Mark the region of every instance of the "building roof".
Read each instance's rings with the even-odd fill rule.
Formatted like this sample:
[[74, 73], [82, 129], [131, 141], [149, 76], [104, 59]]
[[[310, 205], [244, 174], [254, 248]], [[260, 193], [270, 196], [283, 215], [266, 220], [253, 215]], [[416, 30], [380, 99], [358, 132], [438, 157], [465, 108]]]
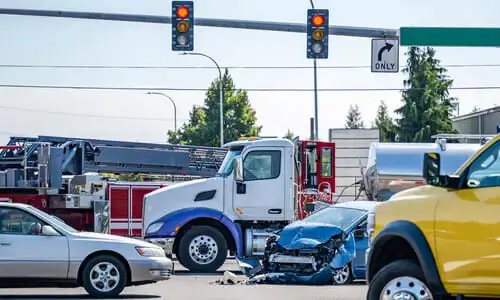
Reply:
[[478, 112], [473, 112], [453, 118], [452, 121], [459, 121], [468, 119], [473, 118], [479, 116], [500, 112], [500, 106], [497, 106], [486, 109], [477, 111]]

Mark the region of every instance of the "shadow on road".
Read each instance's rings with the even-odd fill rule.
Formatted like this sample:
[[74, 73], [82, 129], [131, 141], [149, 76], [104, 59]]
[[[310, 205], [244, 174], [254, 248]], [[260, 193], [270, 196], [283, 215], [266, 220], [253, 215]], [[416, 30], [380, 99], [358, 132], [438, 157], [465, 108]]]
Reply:
[[[225, 271], [219, 271], [208, 273], [201, 273], [193, 272], [186, 270], [176, 270], [173, 276], [223, 276]], [[244, 274], [240, 271], [230, 271], [236, 275], [242, 275]]]
[[[38, 295], [34, 294], [28, 295], [25, 294], [21, 295], [14, 294], [10, 295], [6, 295], [0, 294], [0, 299], [57, 299], [61, 300], [66, 299], [93, 299], [89, 295], [85, 294], [79, 295], [66, 295], [62, 294], [48, 295], [46, 294], [42, 295]], [[113, 299], [150, 299], [161, 298], [161, 296], [153, 295], [128, 295], [124, 294], [126, 295], [121, 295]]]

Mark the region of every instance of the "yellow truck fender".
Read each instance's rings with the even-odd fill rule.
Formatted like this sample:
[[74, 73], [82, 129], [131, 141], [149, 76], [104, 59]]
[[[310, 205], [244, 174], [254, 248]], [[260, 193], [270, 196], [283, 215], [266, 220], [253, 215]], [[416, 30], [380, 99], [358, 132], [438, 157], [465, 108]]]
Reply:
[[421, 267], [430, 289], [437, 295], [448, 295], [441, 280], [437, 265], [430, 247], [424, 235], [417, 225], [411, 222], [403, 220], [399, 220], [388, 224], [376, 235], [370, 247], [367, 260], [367, 283], [371, 281], [377, 272], [385, 266], [394, 261], [402, 259], [411, 259], [418, 263]]

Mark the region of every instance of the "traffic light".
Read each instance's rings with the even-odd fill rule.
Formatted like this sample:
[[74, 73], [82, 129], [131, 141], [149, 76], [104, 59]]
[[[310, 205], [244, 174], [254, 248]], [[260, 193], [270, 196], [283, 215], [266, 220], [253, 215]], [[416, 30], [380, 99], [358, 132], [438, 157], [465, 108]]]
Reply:
[[172, 51], [193, 51], [194, 47], [194, 6], [193, 1], [172, 1]]
[[307, 14], [307, 58], [313, 58], [324, 59], [328, 58], [328, 51], [329, 21], [329, 11], [326, 9], [308, 9]]

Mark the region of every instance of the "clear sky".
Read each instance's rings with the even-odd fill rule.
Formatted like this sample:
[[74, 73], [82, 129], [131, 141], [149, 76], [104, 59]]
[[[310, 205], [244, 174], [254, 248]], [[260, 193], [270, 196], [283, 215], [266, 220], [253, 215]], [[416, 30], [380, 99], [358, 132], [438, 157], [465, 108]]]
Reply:
[[[203, 57], [181, 56], [171, 51], [171, 27], [167, 24], [154, 24], [0, 15], [0, 64], [110, 65], [155, 66], [213, 66], [212, 62]], [[0, 139], [4, 144], [10, 135], [57, 135], [125, 140], [164, 142], [166, 131], [173, 128], [173, 110], [171, 104], [161, 96], [145, 95], [145, 91], [106, 91], [0, 88]], [[422, 0], [418, 1], [386, 0], [373, 1], [361, 0], [315, 0], [316, 7], [330, 9], [330, 25], [390, 28], [405, 26], [447, 26], [500, 27], [500, 0]], [[306, 58], [305, 34], [202, 27], [195, 28], [195, 51], [209, 54], [222, 66], [312, 66], [312, 61]], [[130, 69], [126, 70], [0, 68], [0, 84], [55, 85], [134, 87], [206, 88], [218, 75], [216, 69]], [[309, 130], [309, 118], [314, 115], [313, 92], [249, 92], [251, 104], [257, 111], [258, 123], [263, 126], [263, 135], [284, 135], [289, 128], [298, 136], [307, 137]], [[305, 23], [309, 0], [195, 0], [195, 15], [199, 17], [277, 21]], [[349, 104], [359, 104], [366, 124], [373, 120], [380, 100], [386, 100], [391, 111], [400, 106], [400, 93], [396, 91], [382, 92], [319, 92], [319, 131], [321, 139], [327, 139], [329, 128], [343, 127]], [[18, 0], [14, 1], [0, 0], [0, 8], [17, 8], [46, 9], [161, 15], [170, 15], [171, 1], [149, 0]], [[229, 69], [238, 88], [313, 88], [313, 69], [284, 70], [254, 69]], [[372, 74], [369, 68], [354, 69], [319, 69], [318, 88], [402, 88], [404, 74]], [[370, 66], [370, 39], [330, 36], [329, 60], [318, 60], [318, 66]], [[437, 48], [437, 56], [444, 65], [465, 64], [500, 64], [500, 48]], [[500, 67], [448, 68], [456, 87], [483, 86], [500, 86]], [[460, 99], [460, 111], [467, 114], [475, 104], [484, 109], [500, 103], [500, 90], [458, 90], [451, 93]], [[193, 105], [203, 103], [204, 92], [182, 91], [166, 91], [177, 103], [178, 126], [185, 122]], [[406, 47], [400, 47], [400, 66], [404, 65]]]

